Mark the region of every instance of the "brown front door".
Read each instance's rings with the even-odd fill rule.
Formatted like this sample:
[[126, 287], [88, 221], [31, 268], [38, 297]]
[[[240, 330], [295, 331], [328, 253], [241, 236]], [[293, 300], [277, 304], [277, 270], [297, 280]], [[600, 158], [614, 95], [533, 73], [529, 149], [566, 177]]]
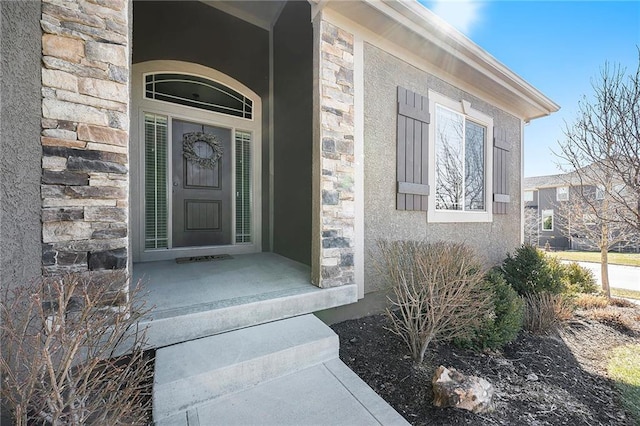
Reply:
[[231, 130], [217, 127], [182, 121], [174, 119], [172, 129], [172, 154], [173, 160], [172, 180], [173, 214], [172, 230], [173, 247], [187, 247], [231, 244]]

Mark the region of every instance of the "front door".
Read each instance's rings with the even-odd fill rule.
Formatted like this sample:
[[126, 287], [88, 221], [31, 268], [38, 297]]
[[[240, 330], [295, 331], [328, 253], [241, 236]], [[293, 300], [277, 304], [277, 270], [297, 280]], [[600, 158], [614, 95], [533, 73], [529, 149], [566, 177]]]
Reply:
[[231, 158], [231, 130], [174, 119], [172, 129], [172, 190], [173, 214], [172, 229], [173, 247], [188, 247], [222, 245], [231, 244], [231, 188], [232, 165]]

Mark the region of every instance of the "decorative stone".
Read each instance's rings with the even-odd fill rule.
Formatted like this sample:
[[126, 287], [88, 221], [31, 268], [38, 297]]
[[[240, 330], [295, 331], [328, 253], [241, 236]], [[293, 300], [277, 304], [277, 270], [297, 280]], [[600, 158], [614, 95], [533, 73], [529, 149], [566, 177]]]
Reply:
[[350, 247], [350, 240], [342, 237], [336, 237], [334, 238], [323, 238], [322, 243], [322, 247], [325, 248], [339, 248]]
[[55, 69], [64, 71], [79, 77], [83, 77], [104, 78], [108, 77], [107, 71], [79, 64], [72, 63], [56, 57], [46, 56], [42, 58], [45, 66], [50, 69]]
[[86, 199], [123, 199], [127, 194], [123, 188], [115, 187], [76, 186], [46, 185], [42, 185], [41, 192], [43, 198], [61, 198]]
[[103, 126], [107, 126], [109, 124], [107, 115], [96, 108], [90, 106], [44, 98], [43, 101], [43, 116], [46, 118], [74, 121]]
[[330, 152], [335, 152], [336, 146], [336, 145], [334, 140], [329, 138], [324, 138], [322, 141], [322, 147], [323, 151]]
[[57, 251], [52, 248], [54, 247], [50, 244], [43, 244], [42, 247], [42, 260], [43, 266], [48, 266], [57, 264], [56, 263], [56, 261]]
[[127, 213], [126, 209], [114, 207], [86, 207], [84, 210], [84, 216], [85, 220], [92, 222], [115, 222], [126, 223], [127, 219]]
[[88, 106], [100, 109], [106, 109], [104, 110], [125, 112], [127, 108], [126, 103], [117, 102], [97, 97], [90, 96], [68, 91], [58, 90], [56, 92], [56, 98], [59, 100]]
[[60, 139], [76, 140], [77, 136], [76, 132], [68, 130], [53, 128], [47, 128], [42, 131], [42, 135], [45, 137]]
[[43, 86], [46, 86], [71, 91], [78, 91], [78, 79], [73, 75], [69, 73], [63, 71], [48, 69], [42, 69], [42, 80]]
[[322, 203], [325, 205], [338, 205], [339, 203], [339, 192], [335, 191], [331, 191], [323, 190], [322, 193]]
[[64, 266], [71, 265], [80, 265], [84, 266], [87, 262], [87, 252], [61, 252], [63, 251], [57, 253], [57, 258], [56, 256], [57, 264]]
[[80, 78], [78, 81], [78, 89], [79, 93], [123, 103], [123, 102], [127, 102], [129, 94], [127, 86], [122, 84], [111, 81], [92, 78]]
[[471, 411], [475, 413], [481, 413], [493, 410], [492, 400], [495, 391], [493, 386], [485, 379], [474, 376], [465, 376], [453, 368], [449, 369], [443, 366], [439, 366], [436, 370], [432, 380], [433, 391], [434, 395], [434, 405], [438, 407], [452, 407]]
[[[128, 195], [128, 147], [129, 59], [128, 55], [129, 35], [129, 13], [127, 0], [43, 0], [41, 26], [43, 30], [42, 107], [42, 133], [43, 171], [42, 176], [43, 272], [54, 274], [126, 268], [128, 247], [127, 199]], [[92, 276], [101, 273], [91, 272]]]
[[62, 139], [47, 137], [42, 137], [41, 142], [43, 146], [52, 146], [74, 148], [84, 148], [87, 143], [73, 139]]
[[72, 149], [61, 147], [43, 147], [43, 154], [49, 156], [66, 157], [70, 158], [75, 157], [80, 157], [89, 160], [98, 160], [125, 164], [127, 161], [127, 156], [125, 155], [93, 150], [86, 150]]
[[78, 157], [70, 157], [67, 163], [68, 170], [84, 171], [91, 172], [102, 172], [126, 174], [128, 173], [127, 167], [120, 164], [96, 160], [90, 160]]
[[[104, 20], [99, 18], [68, 7], [64, 7], [48, 2], [43, 2], [42, 8], [43, 14], [54, 16], [59, 20], [65, 23], [71, 22], [98, 28], [104, 28], [105, 26]], [[71, 6], [74, 3], [69, 2]]]
[[128, 62], [127, 52], [126, 47], [121, 45], [88, 41], [85, 46], [86, 54], [87, 59], [104, 62], [118, 66], [126, 67]]
[[89, 223], [81, 221], [71, 221], [69, 222], [45, 222], [42, 227], [43, 241], [45, 243], [75, 240], [84, 240], [89, 239], [93, 231]]
[[94, 239], [106, 239], [123, 238], [127, 236], [127, 227], [120, 227], [118, 228], [106, 228], [97, 230], [92, 233], [91, 238]]
[[49, 34], [44, 34], [42, 40], [43, 55], [53, 56], [71, 61], [77, 63], [84, 57], [84, 44], [81, 40]]
[[89, 185], [89, 175], [85, 173], [72, 172], [67, 170], [59, 171], [43, 170], [42, 175], [42, 183], [47, 184], [58, 185], [81, 186], [85, 185]]
[[42, 204], [44, 208], [51, 207], [74, 207], [97, 206], [105, 206], [114, 207], [119, 203], [115, 200], [83, 199], [59, 198], [43, 198]]
[[347, 267], [354, 266], [354, 257], [353, 253], [343, 253], [342, 255], [341, 253], [340, 261], [339, 265], [342, 267]]
[[60, 171], [65, 169], [67, 165], [67, 159], [62, 157], [57, 157], [47, 156], [42, 158], [42, 165], [43, 169], [48, 170], [56, 170]]
[[58, 208], [56, 209], [43, 209], [42, 214], [42, 222], [67, 221], [84, 220], [84, 209], [80, 208]]
[[127, 261], [127, 252], [125, 248], [118, 248], [120, 249], [94, 252], [89, 252], [88, 257], [88, 268], [92, 271], [99, 270], [126, 269]]

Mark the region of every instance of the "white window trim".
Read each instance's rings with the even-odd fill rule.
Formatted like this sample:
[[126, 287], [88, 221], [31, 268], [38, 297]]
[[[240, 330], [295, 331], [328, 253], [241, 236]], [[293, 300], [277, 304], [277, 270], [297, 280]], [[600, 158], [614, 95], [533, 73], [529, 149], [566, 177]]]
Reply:
[[[552, 209], [546, 209], [541, 211], [541, 220], [540, 225], [541, 231], [546, 232], [553, 232], [554, 230], [555, 223], [554, 210]], [[545, 229], [544, 226], [544, 222], [545, 216], [550, 216], [552, 220], [551, 221], [551, 229]]]
[[[556, 201], [569, 201], [569, 187], [567, 186], [559, 186], [561, 187], [556, 187]], [[560, 190], [562, 189], [566, 189], [566, 198], [561, 198], [560, 195], [561, 195]]]
[[[262, 251], [262, 222], [261, 175], [262, 156], [261, 152], [262, 138], [261, 113], [262, 109], [261, 98], [247, 87], [230, 77], [215, 70], [200, 65], [176, 61], [161, 60], [145, 62], [133, 65], [132, 78], [131, 139], [130, 153], [131, 157], [131, 209], [133, 257], [134, 262], [145, 261], [167, 260], [182, 257], [223, 254], [240, 254], [258, 252]], [[159, 249], [145, 249], [144, 240], [144, 151], [144, 145], [141, 141], [144, 135], [144, 112], [168, 116], [168, 141], [172, 140], [172, 118], [232, 129], [232, 145], [235, 145], [235, 130], [247, 131], [252, 134], [252, 234], [252, 243], [235, 243], [235, 214], [232, 214], [232, 241], [231, 245]], [[144, 74], [157, 72], [189, 73], [214, 80], [226, 85], [250, 98], [253, 102], [254, 113], [252, 120], [152, 99], [144, 98]], [[171, 220], [169, 220], [168, 238], [171, 244]], [[235, 173], [232, 173], [232, 188], [235, 188]], [[232, 197], [232, 210], [235, 210], [235, 197]], [[170, 196], [168, 208], [170, 215], [172, 210]], [[171, 159], [167, 173], [171, 174]], [[231, 161], [235, 165], [235, 157]]]
[[[492, 222], [493, 192], [493, 118], [477, 110], [473, 109], [468, 101], [464, 100], [456, 101], [429, 89], [428, 93], [430, 114], [432, 118], [429, 127], [429, 171], [430, 195], [428, 200], [427, 222], [432, 223], [477, 222]], [[486, 211], [473, 211], [437, 210], [435, 197], [436, 185], [435, 132], [435, 117], [436, 105], [440, 105], [463, 115], [467, 119], [486, 127], [485, 156], [485, 201]]]

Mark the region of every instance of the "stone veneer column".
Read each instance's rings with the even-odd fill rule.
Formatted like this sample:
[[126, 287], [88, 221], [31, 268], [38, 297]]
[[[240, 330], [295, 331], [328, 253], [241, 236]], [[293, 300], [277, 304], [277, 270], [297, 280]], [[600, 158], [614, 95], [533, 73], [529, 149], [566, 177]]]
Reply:
[[331, 287], [354, 283], [354, 223], [355, 219], [354, 204], [354, 120], [353, 35], [322, 19], [321, 12], [314, 22], [315, 50], [315, 108], [314, 112], [317, 121], [314, 125], [314, 198], [319, 198], [314, 203], [313, 281], [321, 287]]
[[128, 198], [129, 52], [128, 1], [123, 0], [42, 0], [42, 133], [41, 140], [43, 149], [41, 194], [43, 203], [42, 216], [43, 272], [49, 275], [69, 272], [102, 271], [114, 269], [126, 270], [128, 261]]

